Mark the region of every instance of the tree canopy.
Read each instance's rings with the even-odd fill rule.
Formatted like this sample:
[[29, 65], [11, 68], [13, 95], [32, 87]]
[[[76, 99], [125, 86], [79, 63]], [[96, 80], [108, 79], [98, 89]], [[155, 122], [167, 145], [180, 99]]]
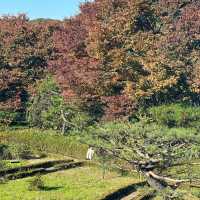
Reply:
[[134, 1], [130, 0], [104, 1], [97, 0], [91, 3], [86, 3], [81, 6], [81, 13], [77, 16], [69, 20], [64, 21], [62, 29], [55, 33], [54, 41], [57, 48], [56, 54], [58, 57], [54, 60], [53, 65], [57, 75], [65, 92], [65, 96], [76, 95], [86, 98], [98, 98], [104, 105], [105, 117], [111, 119], [130, 115], [134, 108], [141, 105], [157, 105], [163, 102], [167, 103], [175, 101], [186, 101], [199, 103], [199, 29], [199, 12], [200, 4], [196, 1], [154, 1], [140, 0]]
[[[41, 20], [29, 21], [25, 14], [17, 17], [4, 17], [0, 19], [1, 35], [1, 43], [0, 47], [1, 55], [1, 107], [18, 107], [25, 102], [35, 81], [42, 78], [46, 69], [53, 74], [61, 89], [66, 101], [76, 100], [82, 102], [83, 106], [94, 113], [101, 110], [103, 119], [128, 118], [138, 107], [156, 105], [178, 101], [185, 101], [199, 104], [200, 81], [199, 75], [200, 17], [199, 13], [200, 3], [195, 0], [189, 1], [153, 0], [118, 0], [114, 1], [104, 0], [96, 0], [92, 2], [86, 2], [80, 6], [80, 14], [64, 21], [48, 20]], [[12, 98], [19, 99], [13, 102]], [[98, 108], [93, 105], [98, 103]]]

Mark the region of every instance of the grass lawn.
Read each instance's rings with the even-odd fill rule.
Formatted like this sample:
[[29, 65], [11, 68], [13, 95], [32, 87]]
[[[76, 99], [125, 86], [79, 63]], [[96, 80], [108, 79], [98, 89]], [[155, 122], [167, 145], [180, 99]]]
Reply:
[[79, 141], [79, 137], [77, 136], [69, 136], [67, 137], [60, 134], [56, 132], [51, 130], [29, 129], [21, 129], [17, 130], [0, 130], [0, 144], [3, 144], [12, 146], [12, 151], [14, 148], [14, 153], [28, 148], [28, 150], [34, 153], [56, 154], [57, 155], [58, 154], [68, 156], [79, 159], [85, 159], [85, 157], [87, 150], [88, 146], [80, 143]]
[[140, 181], [136, 178], [132, 177], [122, 177], [118, 174], [114, 172], [107, 172], [106, 176], [104, 180], [102, 178], [102, 171], [97, 167], [91, 167], [87, 166], [85, 167], [79, 168], [62, 171], [42, 176], [45, 184], [44, 190], [38, 191], [28, 191], [29, 181], [34, 178], [29, 178], [12, 181], [9, 181], [8, 183], [0, 185], [0, 196], [2, 200], [97, 200], [102, 198], [120, 188]]
[[[102, 179], [102, 170], [90, 163], [90, 166], [86, 166], [53, 173], [42, 176], [45, 187], [39, 191], [29, 191], [29, 187], [30, 181], [34, 179], [34, 177], [10, 181], [4, 184], [0, 184], [0, 200], [99, 200], [111, 193], [119, 189], [135, 183], [139, 183], [139, 177], [136, 175], [123, 177], [115, 172], [107, 172], [105, 179]], [[12, 145], [20, 150], [28, 146], [33, 153], [44, 153], [49, 156], [41, 159], [23, 160], [20, 163], [12, 164], [7, 163], [7, 167], [10, 168], [18, 166], [23, 166], [29, 164], [34, 164], [51, 160], [70, 159], [69, 155], [80, 160], [84, 159], [86, 154], [87, 146], [80, 144], [77, 138], [61, 136], [51, 131], [50, 132], [46, 131], [42, 132], [41, 130], [33, 129], [24, 129], [26, 130], [0, 131], [0, 142], [8, 145]], [[165, 171], [164, 175], [172, 177], [177, 177], [181, 179], [186, 179], [190, 178], [195, 180], [200, 178], [199, 168], [200, 166], [200, 160], [195, 160], [192, 164], [188, 165], [186, 164], [170, 168]], [[200, 199], [200, 188], [194, 187], [189, 187], [188, 184], [181, 187], [176, 191], [183, 194], [183, 198], [180, 200], [195, 200]], [[142, 195], [149, 191], [150, 188], [139, 188], [137, 194]], [[163, 194], [159, 194], [153, 199], [158, 200], [163, 200]]]

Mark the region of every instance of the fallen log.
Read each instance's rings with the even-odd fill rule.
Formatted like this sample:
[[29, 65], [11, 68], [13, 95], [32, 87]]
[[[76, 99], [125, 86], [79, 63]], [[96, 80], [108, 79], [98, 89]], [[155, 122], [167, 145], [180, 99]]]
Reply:
[[177, 179], [173, 179], [168, 177], [160, 176], [156, 174], [152, 171], [148, 171], [150, 172], [145, 172], [145, 176], [147, 177], [147, 181], [151, 187], [157, 190], [161, 190], [169, 186], [170, 186], [170, 187], [175, 189], [176, 188], [182, 183], [190, 182], [190, 180], [188, 179], [179, 180]]

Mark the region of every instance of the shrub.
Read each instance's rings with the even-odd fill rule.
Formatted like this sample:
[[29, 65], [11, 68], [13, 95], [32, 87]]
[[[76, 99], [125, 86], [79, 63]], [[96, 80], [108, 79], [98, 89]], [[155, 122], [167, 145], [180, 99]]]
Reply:
[[3, 160], [10, 159], [12, 157], [9, 149], [9, 146], [2, 144], [0, 144], [0, 159]]
[[195, 127], [199, 128], [200, 126], [200, 107], [184, 106], [186, 105], [178, 104], [173, 104], [169, 105], [164, 105], [156, 107], [153, 107], [148, 110], [148, 113], [150, 117], [154, 121], [159, 124], [162, 125], [170, 127]]
[[44, 131], [37, 129], [24, 129], [22, 130], [13, 130], [0, 132], [1, 137], [2, 136], [6, 136], [7, 137], [7, 141], [5, 141], [5, 144], [9, 144], [9, 148], [13, 156], [19, 157], [20, 152], [23, 151], [23, 147], [27, 146], [31, 151], [37, 154], [41, 153], [49, 153], [66, 155], [83, 159], [85, 156], [87, 148], [87, 145], [80, 144], [77, 140], [78, 140], [78, 136], [75, 131], [74, 135], [68, 136], [63, 136], [59, 134], [54, 131]]
[[160, 195], [161, 196], [163, 200], [183, 200], [186, 195], [184, 192], [178, 191], [174, 191], [169, 188], [167, 188], [161, 192]]
[[31, 191], [36, 191], [40, 190], [44, 188], [44, 182], [41, 176], [42, 175], [38, 175], [34, 177], [33, 180], [31, 180], [29, 184], [29, 188], [27, 188]]
[[9, 180], [5, 177], [1, 177], [0, 180], [0, 184], [6, 184], [8, 181]]
[[0, 160], [0, 170], [2, 170], [6, 168], [7, 166], [6, 167], [6, 162], [2, 160]]
[[30, 159], [33, 154], [33, 153], [30, 146], [26, 144], [21, 144], [23, 145], [18, 145], [18, 153], [20, 158], [25, 159]]
[[0, 114], [0, 126], [8, 126], [13, 123], [14, 123], [18, 115], [18, 114], [17, 112], [6, 110], [8, 111], [2, 111], [1, 109]]
[[4, 144], [0, 144], [0, 159], [4, 160], [15, 159], [27, 159], [32, 158], [33, 152], [32, 148], [28, 144], [21, 142], [18, 143], [14, 141], [10, 141], [10, 143], [6, 145]]

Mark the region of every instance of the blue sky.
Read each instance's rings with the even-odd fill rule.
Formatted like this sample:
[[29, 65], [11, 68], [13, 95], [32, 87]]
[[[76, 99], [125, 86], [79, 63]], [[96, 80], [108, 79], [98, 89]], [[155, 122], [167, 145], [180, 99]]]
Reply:
[[26, 13], [30, 19], [43, 18], [62, 19], [65, 17], [69, 17], [74, 15], [78, 13], [79, 9], [79, 5], [81, 2], [85, 2], [85, 0], [0, 0], [0, 16], [5, 14], [14, 15], [21, 13]]

